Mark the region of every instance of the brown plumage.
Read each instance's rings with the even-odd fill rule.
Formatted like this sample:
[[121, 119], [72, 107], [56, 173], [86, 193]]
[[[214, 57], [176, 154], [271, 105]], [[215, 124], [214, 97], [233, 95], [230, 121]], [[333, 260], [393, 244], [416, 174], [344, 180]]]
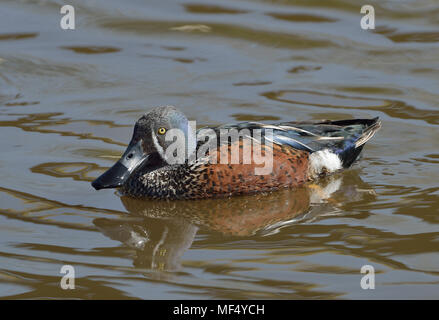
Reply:
[[[308, 177], [307, 173], [308, 165], [308, 152], [284, 146], [275, 145], [271, 147], [267, 146], [262, 147], [262, 156], [272, 156], [273, 162], [273, 169], [269, 174], [259, 175], [255, 174], [255, 168], [260, 168], [264, 166], [256, 163], [252, 157], [250, 164], [244, 164], [241, 156], [238, 164], [220, 164], [220, 151], [215, 151], [209, 156], [217, 159], [216, 164], [205, 164], [200, 166], [201, 173], [199, 176], [199, 183], [204, 186], [201, 198], [232, 195], [271, 191], [284, 187], [292, 187], [297, 186], [305, 182]], [[245, 140], [239, 140], [238, 144], [242, 145], [249, 142]], [[226, 152], [230, 154], [233, 146], [229, 145]]]

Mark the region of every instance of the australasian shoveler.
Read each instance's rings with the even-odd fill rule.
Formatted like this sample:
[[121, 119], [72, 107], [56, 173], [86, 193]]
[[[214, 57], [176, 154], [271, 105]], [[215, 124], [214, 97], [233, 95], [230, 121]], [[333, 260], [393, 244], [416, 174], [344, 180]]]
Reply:
[[[379, 118], [329, 121], [284, 122], [276, 124], [268, 124], [249, 122], [192, 130], [185, 115], [173, 106], [163, 106], [155, 108], [143, 116], [136, 122], [132, 138], [124, 154], [113, 166], [91, 183], [96, 190], [107, 188], [119, 188], [122, 194], [140, 198], [165, 199], [199, 199], [271, 191], [286, 187], [296, 187], [306, 182], [351, 166], [358, 157], [364, 145], [380, 127]], [[260, 160], [253, 157], [247, 162], [241, 154], [235, 162], [221, 160], [223, 155], [227, 160], [237, 147], [244, 155], [247, 145], [259, 146], [263, 157], [272, 161], [268, 171], [258, 174], [255, 169], [263, 167]], [[202, 130], [209, 133], [209, 139], [214, 135], [220, 137], [222, 133], [236, 129], [240, 134], [238, 139], [216, 139], [215, 148], [210, 149], [206, 148], [206, 134], [201, 141], [198, 137]], [[171, 161], [167, 151], [171, 146], [176, 150], [184, 150], [186, 155], [185, 160], [179, 162]], [[176, 128], [183, 134], [183, 140], [171, 139], [165, 134]], [[202, 157], [197, 156], [203, 147]], [[190, 160], [191, 154], [196, 156]]]

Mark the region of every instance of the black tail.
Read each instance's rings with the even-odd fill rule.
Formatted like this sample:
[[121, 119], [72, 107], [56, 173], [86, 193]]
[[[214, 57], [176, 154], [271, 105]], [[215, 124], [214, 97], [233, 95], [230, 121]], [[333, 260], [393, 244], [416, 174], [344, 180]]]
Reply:
[[366, 142], [369, 141], [380, 128], [381, 124], [378, 117], [372, 119], [358, 119], [348, 120], [334, 121], [330, 124], [338, 125], [346, 128], [349, 127], [356, 131], [361, 129], [362, 131], [360, 135], [355, 135], [353, 139], [346, 139], [344, 146], [338, 153], [339, 157], [341, 158], [343, 167], [346, 168], [350, 167], [357, 159], [361, 152]]

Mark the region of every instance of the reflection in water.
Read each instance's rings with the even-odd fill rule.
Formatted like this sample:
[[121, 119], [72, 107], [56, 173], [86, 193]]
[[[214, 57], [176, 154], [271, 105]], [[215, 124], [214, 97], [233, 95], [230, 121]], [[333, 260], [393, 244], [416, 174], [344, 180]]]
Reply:
[[38, 36], [38, 33], [10, 33], [6, 34], [0, 34], [0, 40], [17, 40], [29, 38], [33, 38]]
[[136, 250], [136, 255], [133, 265], [138, 268], [153, 269], [171, 271], [181, 269], [180, 259], [184, 252], [189, 249], [199, 228], [185, 219], [175, 217], [171, 219], [163, 218], [164, 219], [146, 217], [141, 220], [127, 221], [102, 218], [95, 219], [94, 223], [103, 234], [114, 240], [118, 240], [127, 246]]
[[269, 193], [223, 199], [207, 199], [196, 201], [154, 201], [142, 200], [126, 197], [121, 198], [122, 203], [133, 218], [123, 220], [117, 219], [97, 218], [93, 222], [102, 233], [114, 240], [120, 241], [125, 245], [136, 250], [137, 255], [134, 261], [134, 266], [144, 268], [172, 271], [180, 269], [180, 259], [183, 254], [191, 245], [199, 228], [217, 232], [227, 237], [266, 237], [278, 232], [282, 228], [288, 225], [313, 221], [322, 216], [336, 215], [341, 212], [338, 208], [339, 204], [365, 197], [375, 193], [358, 178], [356, 185], [351, 183], [343, 185], [342, 176], [332, 176], [317, 184], [309, 184], [296, 189], [287, 189]]
[[[314, 106], [335, 108], [340, 109], [356, 109], [361, 108], [371, 110], [381, 111], [394, 118], [409, 119], [425, 120], [426, 122], [435, 124], [439, 123], [439, 111], [433, 110], [424, 110], [408, 105], [401, 101], [393, 100], [381, 100], [358, 97], [352, 97], [343, 95], [335, 94], [328, 95], [324, 93], [299, 90], [283, 90], [285, 91], [266, 92], [261, 94], [271, 100]], [[354, 88], [348, 88], [349, 92]], [[362, 91], [360, 87], [358, 91]]]
[[122, 49], [113, 47], [93, 46], [65, 46], [60, 48], [70, 50], [76, 53], [85, 54], [95, 54], [112, 53], [122, 51], [120, 50]]

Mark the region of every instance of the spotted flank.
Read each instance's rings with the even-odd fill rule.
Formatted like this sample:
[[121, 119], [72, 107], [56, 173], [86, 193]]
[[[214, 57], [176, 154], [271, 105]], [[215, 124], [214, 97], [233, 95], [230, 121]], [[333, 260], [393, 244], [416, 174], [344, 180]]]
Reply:
[[[307, 182], [349, 167], [357, 160], [364, 146], [380, 128], [379, 118], [330, 121], [285, 122], [274, 124], [266, 124], [255, 122], [245, 122], [198, 129], [195, 136], [189, 129], [188, 120], [184, 114], [172, 106], [156, 107], [140, 118], [136, 123], [130, 144], [118, 162], [91, 183], [95, 189], [112, 188], [119, 188], [123, 194], [138, 198], [165, 199], [197, 199], [230, 196], [272, 191], [282, 188], [290, 188], [297, 187]], [[187, 160], [180, 163], [171, 163], [169, 155], [166, 151], [173, 142], [166, 139], [164, 133], [172, 129], [179, 129], [184, 133], [185, 143], [181, 147], [189, 154], [204, 155], [192, 161]], [[219, 135], [223, 130], [236, 130], [242, 133], [237, 140], [218, 140], [212, 149], [204, 150], [206, 144], [196, 138], [202, 132], [208, 131], [211, 136]], [[246, 160], [242, 151], [235, 161], [223, 162], [224, 158], [229, 159], [233, 158], [234, 150], [243, 150], [258, 143], [264, 160], [270, 159], [270, 166], [252, 157]], [[269, 167], [268, 171], [257, 170]]]

